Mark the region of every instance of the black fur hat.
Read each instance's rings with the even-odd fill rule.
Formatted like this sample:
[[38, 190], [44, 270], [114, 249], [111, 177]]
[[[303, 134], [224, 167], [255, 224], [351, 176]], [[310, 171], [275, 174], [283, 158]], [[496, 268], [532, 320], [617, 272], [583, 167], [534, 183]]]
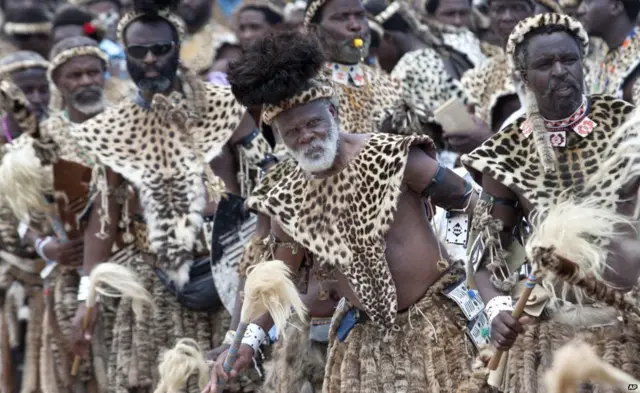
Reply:
[[270, 35], [255, 42], [243, 55], [238, 61], [231, 65], [228, 75], [234, 96], [245, 106], [253, 106], [266, 104], [277, 105], [281, 102], [295, 95], [309, 87], [309, 81], [318, 74], [324, 62], [323, 56], [316, 38], [312, 36], [293, 31], [289, 31], [274, 35]]

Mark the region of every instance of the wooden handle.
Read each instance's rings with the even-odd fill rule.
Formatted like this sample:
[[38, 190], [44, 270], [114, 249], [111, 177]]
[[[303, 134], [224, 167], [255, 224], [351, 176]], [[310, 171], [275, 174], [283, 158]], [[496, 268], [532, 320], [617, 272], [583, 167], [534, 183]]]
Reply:
[[[517, 302], [513, 311], [512, 312], [512, 316], [515, 318], [519, 318], [522, 314], [526, 306], [528, 300], [536, 284], [536, 278], [534, 273], [530, 274], [525, 283], [525, 288], [523, 292]], [[497, 369], [499, 365], [501, 358], [505, 352], [501, 350], [497, 350], [491, 359], [488, 366], [489, 370], [493, 371]]]
[[[230, 372], [237, 357], [238, 352], [240, 348], [242, 340], [245, 334], [248, 324], [241, 321], [238, 325], [234, 338], [234, 340], [228, 351], [228, 353], [223, 366], [225, 373], [229, 373]], [[218, 377], [217, 386], [217, 393], [222, 393], [224, 389], [224, 381]]]
[[[83, 320], [82, 331], [83, 336], [85, 334], [84, 333], [88, 327], [92, 311], [92, 307], [88, 307], [87, 306], [85, 315]], [[76, 376], [78, 373], [81, 361], [81, 357], [75, 355], [74, 360], [71, 371], [71, 376]]]

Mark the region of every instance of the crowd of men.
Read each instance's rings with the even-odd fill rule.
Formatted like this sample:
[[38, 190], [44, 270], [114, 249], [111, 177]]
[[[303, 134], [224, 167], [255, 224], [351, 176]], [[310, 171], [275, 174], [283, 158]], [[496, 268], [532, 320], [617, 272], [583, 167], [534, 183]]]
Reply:
[[[244, 0], [229, 14], [211, 0], [0, 0], [0, 116], [0, 393], [210, 393], [223, 392], [303, 393], [484, 392], [525, 393], [615, 392], [640, 380], [640, 111], [640, 0]], [[277, 259], [287, 264], [309, 315], [292, 317], [281, 332], [268, 313], [250, 323], [239, 347], [233, 343], [243, 307], [245, 281], [255, 265]], [[124, 266], [154, 305], [139, 307], [134, 296], [112, 297], [115, 283], [91, 273], [102, 263]], [[565, 347], [579, 360], [590, 358], [576, 343], [585, 343], [601, 362], [599, 368], [576, 361], [563, 369], [557, 355]], [[227, 369], [222, 366], [230, 353], [237, 356]], [[569, 375], [580, 375], [578, 384], [568, 384]], [[95, 286], [101, 293], [94, 308]]]

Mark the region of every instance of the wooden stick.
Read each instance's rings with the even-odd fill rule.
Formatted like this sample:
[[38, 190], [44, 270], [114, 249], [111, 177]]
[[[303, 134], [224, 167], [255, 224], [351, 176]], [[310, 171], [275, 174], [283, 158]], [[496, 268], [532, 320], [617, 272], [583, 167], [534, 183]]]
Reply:
[[[239, 349], [249, 323], [240, 321], [236, 330], [233, 343], [230, 347], [226, 358], [223, 366], [225, 373], [229, 374], [236, 360]], [[224, 381], [219, 378], [217, 384], [217, 393], [222, 393], [224, 389]]]
[[[83, 336], [85, 334], [84, 333], [88, 327], [92, 311], [92, 307], [88, 307], [87, 306], [85, 315], [83, 320], [82, 331]], [[72, 366], [71, 375], [75, 377], [78, 373], [81, 361], [81, 357], [77, 356], [74, 357], [74, 361]]]
[[[528, 277], [525, 283], [525, 288], [523, 292], [518, 300], [514, 309], [512, 312], [512, 316], [515, 318], [519, 318], [522, 314], [526, 306], [528, 300], [536, 284], [536, 278], [535, 273], [531, 273]], [[505, 352], [501, 350], [497, 350], [491, 359], [488, 366], [489, 370], [495, 371], [499, 366], [500, 360], [504, 353]]]

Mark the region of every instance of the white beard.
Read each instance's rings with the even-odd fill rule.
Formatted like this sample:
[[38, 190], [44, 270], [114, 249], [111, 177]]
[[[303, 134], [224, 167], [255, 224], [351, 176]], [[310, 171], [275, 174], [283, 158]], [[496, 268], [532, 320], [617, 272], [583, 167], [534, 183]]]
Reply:
[[95, 115], [102, 112], [106, 106], [106, 100], [103, 94], [100, 99], [94, 102], [88, 103], [83, 103], [75, 101], [72, 104], [75, 109], [85, 115]]
[[[339, 128], [335, 120], [333, 120], [328, 133], [326, 139], [322, 140], [316, 140], [310, 145], [300, 150], [295, 150], [289, 149], [290, 152], [304, 171], [311, 173], [316, 173], [325, 171], [331, 168], [336, 159], [339, 141]], [[307, 151], [313, 150], [318, 148], [322, 148], [321, 151], [308, 155]]]

